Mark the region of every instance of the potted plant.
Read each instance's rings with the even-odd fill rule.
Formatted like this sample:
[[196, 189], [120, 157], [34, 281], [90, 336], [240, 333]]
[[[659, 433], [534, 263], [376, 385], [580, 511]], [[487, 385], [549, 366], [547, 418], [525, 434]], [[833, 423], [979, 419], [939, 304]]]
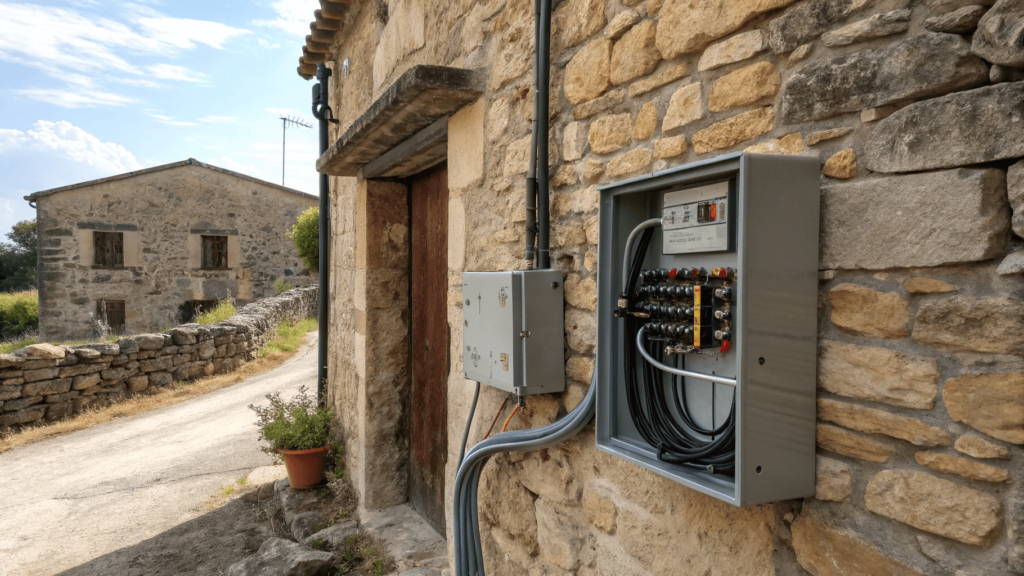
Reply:
[[331, 447], [333, 412], [317, 405], [315, 398], [306, 393], [306, 387], [298, 388], [298, 394], [289, 400], [283, 400], [279, 392], [265, 396], [270, 402], [269, 406], [250, 406], [256, 413], [261, 440], [267, 442], [261, 449], [268, 453], [280, 455], [284, 460], [291, 488], [298, 490], [312, 488], [324, 480], [325, 459]]

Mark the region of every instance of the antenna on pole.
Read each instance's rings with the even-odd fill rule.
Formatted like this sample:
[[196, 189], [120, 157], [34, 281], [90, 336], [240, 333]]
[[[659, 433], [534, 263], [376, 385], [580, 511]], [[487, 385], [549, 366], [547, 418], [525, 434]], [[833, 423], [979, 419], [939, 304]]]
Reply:
[[282, 186], [285, 186], [285, 142], [286, 128], [290, 125], [297, 127], [313, 128], [312, 124], [307, 123], [296, 117], [286, 116], [282, 116], [279, 118], [282, 122]]

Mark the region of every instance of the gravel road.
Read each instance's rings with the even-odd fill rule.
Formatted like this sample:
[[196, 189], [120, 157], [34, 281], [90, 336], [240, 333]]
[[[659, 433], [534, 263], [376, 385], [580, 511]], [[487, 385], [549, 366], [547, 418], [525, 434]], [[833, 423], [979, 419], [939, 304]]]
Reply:
[[71, 574], [89, 573], [115, 560], [123, 566], [115, 572], [128, 575], [131, 550], [146, 550], [149, 557], [161, 534], [174, 535], [188, 522], [199, 526], [209, 510], [210, 498], [255, 468], [272, 463], [272, 458], [258, 450], [255, 414], [246, 406], [264, 401], [264, 395], [277, 391], [290, 392], [302, 385], [316, 388], [316, 333], [311, 333], [295, 356], [273, 370], [224, 389], [177, 404], [33, 444], [0, 455], [0, 576], [43, 576], [67, 571]]

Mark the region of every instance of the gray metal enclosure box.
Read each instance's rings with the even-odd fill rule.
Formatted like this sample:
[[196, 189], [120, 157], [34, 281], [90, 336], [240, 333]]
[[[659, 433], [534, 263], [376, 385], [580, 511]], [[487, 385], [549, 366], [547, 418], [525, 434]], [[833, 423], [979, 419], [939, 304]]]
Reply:
[[565, 382], [564, 353], [564, 318], [563, 275], [559, 270], [523, 270], [500, 272], [467, 272], [463, 274], [463, 364], [465, 377], [521, 396], [525, 395], [563, 392]]
[[[812, 496], [815, 492], [815, 448], [818, 261], [820, 160], [806, 157], [736, 153], [601, 187], [599, 258], [597, 444], [600, 449], [731, 504], [742, 506]], [[661, 228], [655, 230], [643, 268], [733, 267], [737, 271], [733, 298], [732, 349], [718, 357], [696, 358], [688, 369], [736, 379], [736, 387], [685, 378], [685, 388], [696, 412], [703, 409], [722, 418], [723, 410], [713, 401], [736, 394], [736, 474], [732, 477], [687, 469], [657, 460], [657, 451], [638, 434], [625, 399], [624, 344], [624, 320], [613, 315], [620, 292], [625, 239], [640, 222], [662, 216], [664, 193], [728, 182], [730, 219], [734, 224], [735, 241], [727, 248], [699, 254], [664, 254]]]

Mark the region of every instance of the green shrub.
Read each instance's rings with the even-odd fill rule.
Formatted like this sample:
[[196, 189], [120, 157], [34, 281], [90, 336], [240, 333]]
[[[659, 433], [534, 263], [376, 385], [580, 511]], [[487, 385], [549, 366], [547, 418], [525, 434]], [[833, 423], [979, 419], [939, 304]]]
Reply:
[[275, 351], [288, 352], [294, 352], [299, 345], [303, 336], [307, 333], [317, 328], [318, 322], [316, 318], [306, 318], [293, 325], [288, 322], [282, 322], [276, 329], [261, 351], [261, 356]]
[[260, 448], [265, 452], [274, 453], [278, 450], [305, 450], [324, 447], [330, 445], [333, 411], [317, 406], [316, 398], [306, 393], [306, 387], [301, 385], [296, 396], [290, 400], [282, 400], [279, 392], [267, 395], [270, 405], [258, 407], [252, 404], [248, 407], [257, 413], [257, 424], [260, 430], [260, 438], [268, 444]]
[[38, 329], [38, 320], [39, 308], [37, 291], [32, 290], [14, 293], [0, 293], [0, 333], [5, 337], [15, 336], [27, 331], [33, 331]]
[[219, 302], [216, 307], [201, 314], [195, 319], [195, 322], [204, 325], [226, 320], [235, 314], [236, 310], [232, 302], [228, 300], [224, 300]]
[[281, 293], [290, 290], [294, 288], [294, 286], [287, 282], [282, 279], [278, 279], [278, 280], [274, 282], [273, 287], [277, 292]]
[[314, 272], [318, 272], [319, 256], [319, 209], [314, 206], [301, 213], [289, 236], [297, 246], [298, 254], [308, 269]]

